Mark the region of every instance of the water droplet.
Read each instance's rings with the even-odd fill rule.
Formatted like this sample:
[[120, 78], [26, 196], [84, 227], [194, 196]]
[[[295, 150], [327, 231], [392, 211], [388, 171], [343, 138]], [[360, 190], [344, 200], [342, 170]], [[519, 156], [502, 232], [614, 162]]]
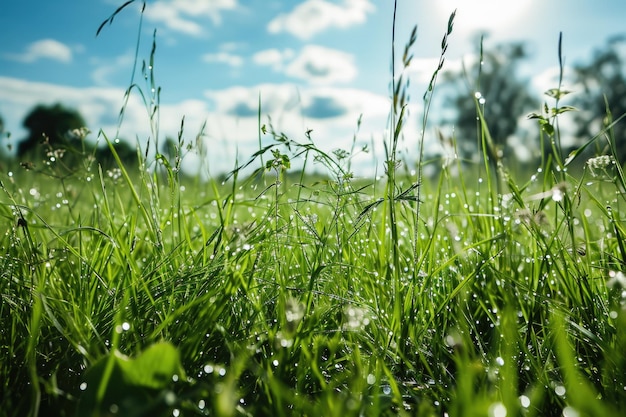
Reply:
[[570, 406], [566, 406], [563, 410], [562, 414], [563, 416], [564, 417], [578, 417], [581, 415], [580, 414], [577, 410]]
[[565, 387], [561, 385], [557, 385], [554, 389], [555, 393], [559, 396], [562, 397], [565, 395], [566, 391]]
[[520, 403], [523, 408], [528, 408], [530, 405], [530, 398], [524, 395], [521, 395], [519, 398]]
[[176, 402], [177, 398], [175, 393], [171, 391], [169, 391], [165, 393], [164, 399], [165, 403], [171, 406], [172, 405]]
[[497, 402], [492, 404], [491, 404], [489, 408], [488, 413], [490, 417], [506, 417], [507, 413], [507, 410], [503, 403]]

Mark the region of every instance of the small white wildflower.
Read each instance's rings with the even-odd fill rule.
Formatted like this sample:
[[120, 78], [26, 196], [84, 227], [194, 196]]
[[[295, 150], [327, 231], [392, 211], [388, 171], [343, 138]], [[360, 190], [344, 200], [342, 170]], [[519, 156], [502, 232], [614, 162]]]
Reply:
[[122, 172], [120, 168], [114, 168], [110, 170], [107, 170], [107, 173], [108, 177], [115, 181], [119, 180], [122, 176]]
[[370, 324], [370, 319], [365, 309], [351, 306], [344, 308], [344, 313], [346, 320], [344, 325], [344, 329], [349, 330], [362, 330], [366, 326]]
[[298, 323], [304, 316], [305, 310], [305, 306], [295, 299], [289, 298], [286, 302], [286, 307], [285, 311], [286, 317], [286, 321], [290, 323]]
[[72, 129], [68, 131], [68, 135], [73, 139], [78, 140], [83, 140], [90, 132], [90, 130], [86, 127], [82, 127], [80, 128]]
[[598, 175], [597, 171], [604, 171], [608, 167], [614, 163], [614, 158], [609, 155], [603, 155], [588, 159], [586, 163], [594, 177]]
[[297, 299], [291, 298], [286, 300], [285, 311], [285, 336], [291, 335], [295, 333], [305, 314], [305, 310], [306, 308], [304, 304], [300, 303]]
[[47, 152], [46, 155], [49, 161], [52, 162], [62, 159], [65, 153], [65, 149], [57, 148], [59, 149], [54, 149]]
[[552, 200], [558, 202], [562, 201], [567, 190], [567, 184], [562, 182], [562, 183], [557, 184], [551, 189], [552, 195]]

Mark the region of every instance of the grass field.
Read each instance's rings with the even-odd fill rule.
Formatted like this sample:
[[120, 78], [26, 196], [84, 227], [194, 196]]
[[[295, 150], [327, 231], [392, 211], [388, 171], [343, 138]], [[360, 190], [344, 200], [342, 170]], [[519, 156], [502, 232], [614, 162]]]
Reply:
[[[348, 168], [350, 153], [332, 153], [271, 133], [246, 170], [235, 170], [226, 181], [203, 181], [180, 174], [181, 158], [138, 156], [139, 166], [102, 171], [90, 158], [70, 169], [55, 157], [28, 169], [16, 166], [0, 174], [0, 249], [0, 411], [0, 415], [85, 416], [383, 416], [620, 416], [626, 408], [626, 247], [624, 175], [612, 152], [581, 162], [582, 151], [565, 160], [559, 159], [558, 100], [547, 115], [538, 115], [545, 139], [551, 141], [555, 153], [529, 174], [511, 175], [503, 161], [489, 159], [489, 130], [479, 129], [485, 164], [467, 165], [456, 159], [432, 178], [406, 174], [395, 152], [404, 116], [403, 83], [394, 89], [386, 177], [375, 179], [353, 179]], [[290, 169], [295, 154], [307, 164], [325, 167], [324, 176]], [[613, 144], [610, 128], [593, 140]], [[489, 125], [476, 106], [482, 127]], [[443, 44], [452, 30], [452, 18]]]

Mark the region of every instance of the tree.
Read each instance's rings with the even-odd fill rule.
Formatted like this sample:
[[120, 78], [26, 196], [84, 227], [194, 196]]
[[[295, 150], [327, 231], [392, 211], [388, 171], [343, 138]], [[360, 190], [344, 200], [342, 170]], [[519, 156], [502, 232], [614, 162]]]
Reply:
[[464, 71], [448, 73], [444, 82], [447, 87], [446, 104], [452, 106], [456, 113], [452, 120], [455, 127], [455, 134], [460, 152], [465, 156], [477, 154], [477, 135], [480, 139], [480, 124], [477, 119], [476, 101], [478, 101], [485, 118], [499, 158], [510, 153], [507, 141], [518, 129], [518, 120], [529, 111], [537, 107], [537, 100], [532, 96], [527, 87], [527, 81], [520, 78], [517, 72], [520, 63], [528, 57], [523, 43], [513, 43], [497, 45], [493, 51], [483, 51], [481, 39], [480, 58]]
[[[575, 66], [576, 81], [583, 87], [584, 94], [578, 94], [574, 99], [574, 104], [581, 110], [575, 114], [578, 128], [577, 135], [584, 138], [590, 138], [597, 134], [601, 129], [608, 126], [614, 120], [626, 113], [626, 57], [623, 52], [626, 45], [626, 36], [617, 36], [609, 39], [604, 47], [595, 51], [591, 63]], [[614, 138], [614, 145], [616, 149], [616, 155], [621, 164], [626, 162], [626, 120], [612, 126], [609, 137]], [[598, 142], [601, 152], [608, 152], [607, 142]]]
[[[5, 135], [5, 128], [4, 121], [1, 115], [0, 116], [0, 144], [2, 144], [2, 147], [0, 147], [0, 160], [4, 160], [7, 156], [7, 150], [10, 150], [10, 145], [4, 143]], [[7, 132], [6, 137], [8, 139], [10, 135]]]
[[27, 154], [38, 153], [42, 142], [46, 142], [55, 147], [67, 147], [74, 144], [77, 139], [72, 135], [68, 133], [74, 129], [79, 129], [85, 127], [85, 122], [82, 116], [75, 110], [67, 108], [59, 103], [50, 106], [38, 105], [26, 116], [23, 122], [23, 126], [28, 129], [29, 133], [26, 139], [19, 143], [17, 153], [20, 158]]
[[[113, 144], [113, 146], [120, 159], [120, 160], [125, 167], [138, 166], [138, 160], [137, 149], [128, 142], [124, 140], [119, 140]], [[114, 168], [118, 166], [112, 152], [108, 145], [97, 149], [95, 153], [95, 157], [98, 163], [106, 169]]]
[[[0, 143], [2, 143], [4, 139], [5, 135], [5, 128], [4, 121], [1, 115], [0, 116]], [[10, 148], [10, 146], [2, 146], [6, 149], [2, 149], [0, 151], [0, 156], [2, 156], [6, 150], [7, 149], [5, 148]], [[7, 139], [9, 137], [8, 133], [7, 135]]]

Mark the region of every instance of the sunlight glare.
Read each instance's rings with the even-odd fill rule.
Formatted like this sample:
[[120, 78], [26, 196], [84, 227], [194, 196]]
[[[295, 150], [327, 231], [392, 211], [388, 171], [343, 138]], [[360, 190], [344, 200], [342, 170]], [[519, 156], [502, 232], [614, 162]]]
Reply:
[[499, 0], [443, 0], [437, 2], [440, 12], [448, 16], [452, 11], [457, 10], [455, 21], [455, 31], [459, 31], [468, 33], [485, 30], [488, 31], [498, 30], [504, 28], [520, 18], [523, 13], [529, 10], [533, 0], [522, 0], [506, 2]]

